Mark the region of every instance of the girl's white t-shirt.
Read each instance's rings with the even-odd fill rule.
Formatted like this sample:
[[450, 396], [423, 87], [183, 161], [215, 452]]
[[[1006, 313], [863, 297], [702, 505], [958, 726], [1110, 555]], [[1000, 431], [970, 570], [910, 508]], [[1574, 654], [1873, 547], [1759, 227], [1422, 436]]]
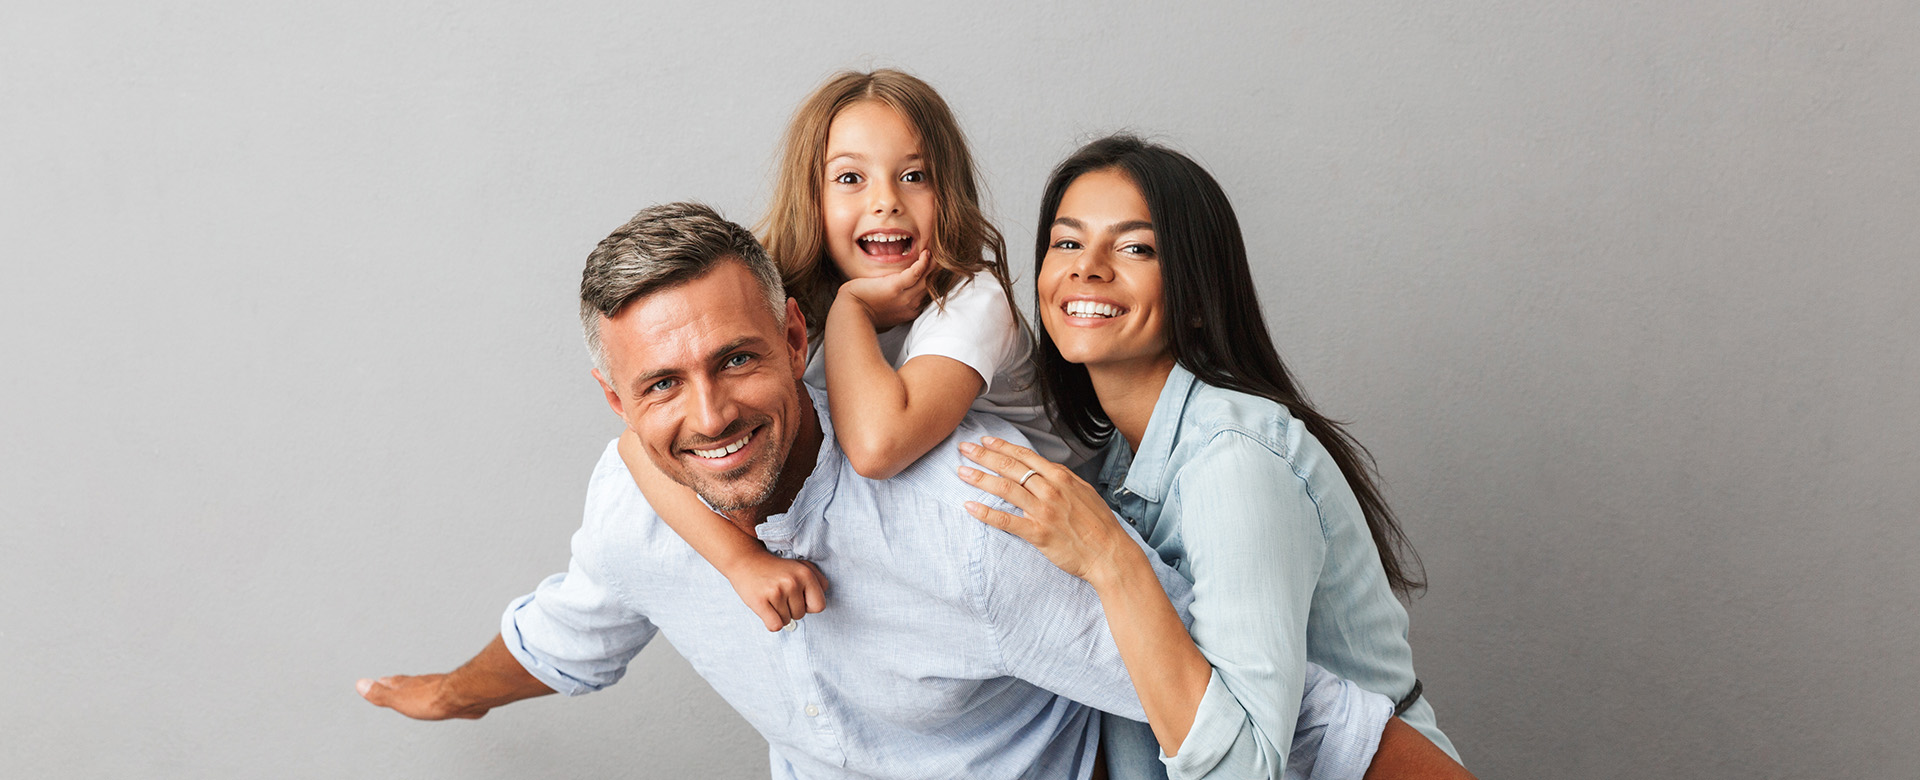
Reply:
[[[1016, 321], [999, 281], [990, 273], [983, 271], [949, 292], [943, 305], [930, 304], [910, 323], [876, 334], [881, 351], [895, 371], [916, 356], [937, 355], [956, 360], [974, 369], [983, 379], [983, 388], [970, 410], [992, 414], [1016, 426], [1030, 441], [1034, 450], [1050, 460], [1072, 466], [1086, 460], [1090, 453], [1071, 446], [1053, 430], [1036, 382], [1029, 338]], [[803, 380], [810, 386], [824, 391], [826, 385], [824, 363], [817, 350], [811, 356]]]

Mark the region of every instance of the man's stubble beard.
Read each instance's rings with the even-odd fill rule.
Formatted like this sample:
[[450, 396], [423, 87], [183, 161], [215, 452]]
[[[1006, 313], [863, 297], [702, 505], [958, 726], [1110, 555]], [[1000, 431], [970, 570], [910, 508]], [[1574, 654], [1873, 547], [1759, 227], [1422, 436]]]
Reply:
[[[791, 446], [791, 436], [785, 441], [769, 443], [777, 446], [762, 449], [759, 459], [744, 464], [732, 471], [716, 475], [689, 466], [685, 472], [688, 477], [687, 485], [717, 513], [731, 513], [758, 508], [768, 501], [779, 486], [781, 473]], [[755, 434], [756, 438], [771, 435], [773, 427], [771, 419], [764, 420]], [[724, 433], [717, 440], [724, 441], [732, 437]]]

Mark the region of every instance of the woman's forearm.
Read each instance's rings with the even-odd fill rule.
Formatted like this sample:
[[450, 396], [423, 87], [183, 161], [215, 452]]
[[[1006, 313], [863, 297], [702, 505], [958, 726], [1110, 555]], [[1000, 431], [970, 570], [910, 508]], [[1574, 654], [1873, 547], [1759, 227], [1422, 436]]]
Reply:
[[1088, 578], [1099, 596], [1117, 647], [1163, 752], [1169, 756], [1176, 755], [1189, 733], [1213, 672], [1209, 663], [1195, 645], [1144, 555], [1136, 546], [1137, 556], [1122, 557]]

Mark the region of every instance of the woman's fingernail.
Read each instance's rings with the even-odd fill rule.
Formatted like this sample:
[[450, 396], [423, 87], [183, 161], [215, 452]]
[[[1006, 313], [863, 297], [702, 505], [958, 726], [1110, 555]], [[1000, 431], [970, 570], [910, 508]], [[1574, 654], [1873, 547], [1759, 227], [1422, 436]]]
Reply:
[[970, 501], [964, 503], [965, 510], [971, 515], [979, 518], [984, 512], [984, 507], [976, 502]]
[[978, 476], [978, 472], [974, 469], [964, 466], [959, 468], [960, 477], [966, 480], [971, 481]]
[[1004, 442], [996, 437], [988, 436], [983, 438], [982, 441], [989, 446], [998, 445]]
[[962, 442], [959, 446], [962, 452], [968, 454], [974, 454], [978, 449], [978, 445], [968, 442]]

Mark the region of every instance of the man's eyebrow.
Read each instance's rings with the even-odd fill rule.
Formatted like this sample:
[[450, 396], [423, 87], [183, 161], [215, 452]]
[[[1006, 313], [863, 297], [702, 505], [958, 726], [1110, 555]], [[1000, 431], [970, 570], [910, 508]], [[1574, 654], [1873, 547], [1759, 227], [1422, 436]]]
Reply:
[[[748, 346], [760, 346], [766, 344], [766, 340], [759, 336], [744, 336], [721, 346], [710, 353], [709, 362], [717, 362], [728, 355]], [[631, 391], [636, 394], [663, 378], [670, 377], [681, 373], [682, 369], [669, 367], [656, 369], [636, 377], [631, 386]]]

